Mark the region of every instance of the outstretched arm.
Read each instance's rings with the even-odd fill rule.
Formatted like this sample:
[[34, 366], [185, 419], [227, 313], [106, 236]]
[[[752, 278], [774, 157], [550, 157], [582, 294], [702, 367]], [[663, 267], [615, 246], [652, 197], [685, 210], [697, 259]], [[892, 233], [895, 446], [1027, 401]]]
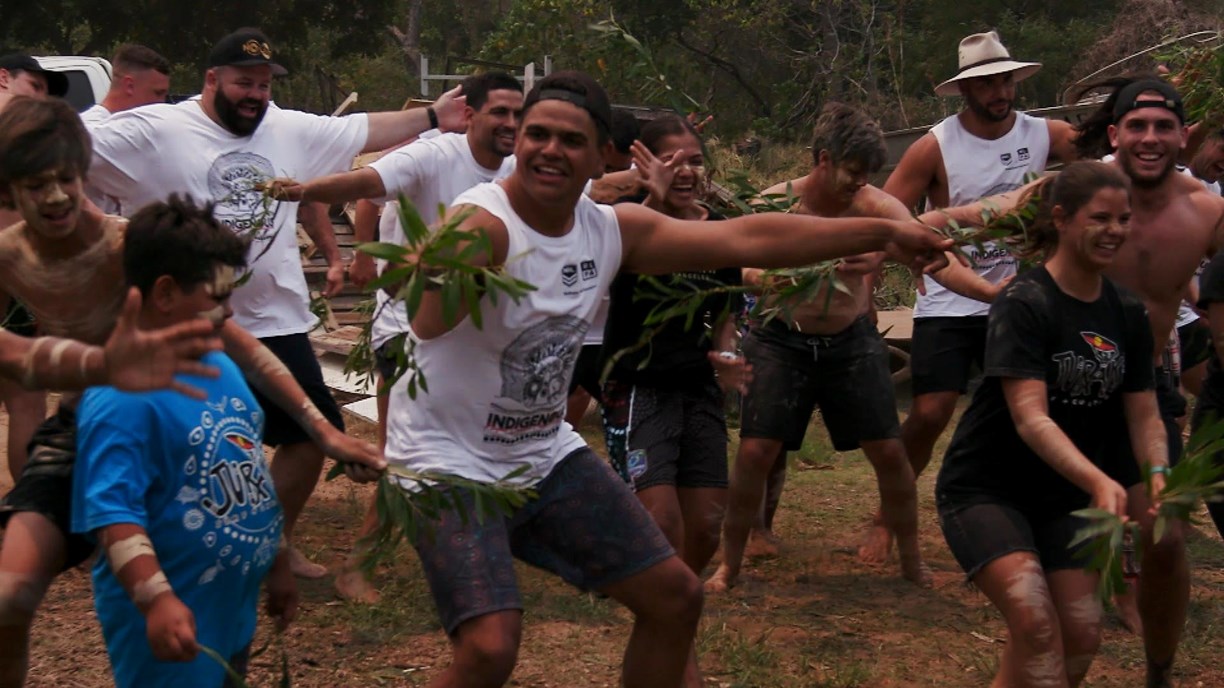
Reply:
[[346, 473], [353, 481], [366, 482], [377, 479], [387, 465], [381, 453], [373, 445], [348, 436], [336, 429], [313, 403], [285, 365], [257, 339], [231, 321], [227, 321], [222, 331], [227, 353], [244, 373], [252, 385], [290, 415], [329, 456], [344, 464]]
[[466, 125], [464, 114], [465, 97], [460, 95], [461, 87], [456, 87], [442, 95], [430, 108], [419, 108], [390, 112], [371, 113], [368, 115], [369, 131], [367, 140], [362, 152], [382, 151], [414, 137], [432, 128], [428, 113], [429, 109], [433, 110], [437, 118], [439, 130], [446, 132], [463, 132]]
[[890, 258], [920, 271], [929, 271], [946, 265], [945, 251], [951, 248], [951, 242], [915, 222], [868, 218], [824, 218], [806, 215], [773, 213], [744, 216], [715, 223], [676, 220], [634, 203], [615, 206], [623, 241], [623, 268], [641, 274], [659, 274], [684, 270], [715, 269], [732, 266], [777, 267], [803, 266], [829, 259], [883, 250]]
[[0, 374], [19, 381], [28, 389], [81, 390], [91, 386], [110, 385], [130, 392], [169, 388], [202, 400], [204, 392], [176, 380], [176, 374], [217, 377], [218, 370], [197, 360], [207, 352], [220, 349], [221, 343], [210, 321], [194, 320], [160, 330], [144, 331], [136, 327], [141, 300], [138, 289], [132, 288], [113, 332], [104, 348], [55, 337], [26, 338], [0, 329]]

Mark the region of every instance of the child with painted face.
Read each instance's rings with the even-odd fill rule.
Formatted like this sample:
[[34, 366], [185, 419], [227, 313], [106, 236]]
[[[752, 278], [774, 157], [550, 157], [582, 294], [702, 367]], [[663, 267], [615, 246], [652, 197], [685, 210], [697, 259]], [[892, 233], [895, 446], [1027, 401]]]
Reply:
[[[79, 451], [73, 483], [73, 531], [98, 537], [103, 553], [93, 568], [95, 603], [118, 687], [170, 685], [216, 688], [227, 682], [222, 666], [198, 654], [201, 645], [215, 649], [239, 673], [245, 673], [261, 584], [268, 582], [268, 611], [282, 630], [295, 615], [297, 592], [282, 534], [284, 519], [263, 452], [263, 414], [235, 363], [218, 351], [203, 359], [222, 372], [216, 380], [191, 377], [182, 380], [207, 392], [207, 399], [195, 400], [168, 392], [129, 393], [105, 386], [88, 390], [79, 407]], [[147, 205], [130, 220], [124, 248], [124, 269], [129, 285], [139, 288], [144, 299], [139, 326], [151, 330], [205, 317], [218, 331], [232, 314], [229, 302], [236, 270], [245, 268], [248, 244], [214, 218], [211, 206], [172, 196], [168, 202]]]
[[1099, 162], [1076, 162], [1034, 188], [1040, 207], [1022, 254], [1045, 258], [1044, 264], [1017, 277], [994, 303], [989, 315], [984, 380], [957, 428], [937, 480], [936, 495], [944, 537], [969, 578], [1005, 616], [1010, 636], [1000, 661], [996, 684], [1015, 686], [1076, 686], [1085, 677], [1100, 642], [1101, 609], [1096, 593], [1098, 575], [1087, 572], [1084, 551], [1068, 546], [1085, 521], [1070, 514], [1091, 505], [1125, 518], [1128, 483], [1136, 473], [1109, 451], [1109, 436], [1126, 427], [1142, 461], [1161, 471], [1167, 464], [1164, 430], [1157, 412], [1152, 365], [1153, 338], [1143, 302], [1102, 275], [1129, 236], [1129, 182], [1118, 168]]

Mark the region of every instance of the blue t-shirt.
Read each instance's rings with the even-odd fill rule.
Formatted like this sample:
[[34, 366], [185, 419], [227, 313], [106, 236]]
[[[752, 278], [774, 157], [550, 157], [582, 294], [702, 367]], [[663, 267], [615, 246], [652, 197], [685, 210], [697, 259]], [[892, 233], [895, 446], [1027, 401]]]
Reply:
[[[211, 353], [202, 360], [222, 371], [217, 379], [180, 376], [182, 381], [207, 391], [207, 401], [198, 401], [172, 391], [128, 393], [107, 386], [87, 390], [78, 409], [78, 454], [74, 473], [72, 521], [73, 532], [92, 533], [108, 525], [127, 523], [144, 526], [175, 595], [194, 613], [198, 642], [230, 658], [249, 644], [255, 629], [260, 588], [276, 554], [284, 522], [262, 446], [264, 415], [234, 363], [222, 353]], [[93, 570], [95, 602], [118, 687], [169, 685], [215, 688], [224, 682], [224, 670], [202, 653], [190, 664], [157, 661], [147, 641], [145, 620], [117, 579], [103, 553]]]

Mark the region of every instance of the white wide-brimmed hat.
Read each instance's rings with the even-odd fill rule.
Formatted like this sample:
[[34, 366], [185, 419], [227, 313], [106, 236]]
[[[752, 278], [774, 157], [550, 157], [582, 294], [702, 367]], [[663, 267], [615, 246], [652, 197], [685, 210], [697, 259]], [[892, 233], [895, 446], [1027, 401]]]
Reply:
[[960, 93], [956, 82], [967, 79], [1009, 72], [1014, 72], [1013, 82], [1019, 82], [1035, 74], [1041, 67], [1040, 63], [1014, 61], [1001, 41], [996, 31], [969, 35], [961, 40], [958, 51], [958, 74], [935, 87], [935, 94], [943, 96], [954, 96]]

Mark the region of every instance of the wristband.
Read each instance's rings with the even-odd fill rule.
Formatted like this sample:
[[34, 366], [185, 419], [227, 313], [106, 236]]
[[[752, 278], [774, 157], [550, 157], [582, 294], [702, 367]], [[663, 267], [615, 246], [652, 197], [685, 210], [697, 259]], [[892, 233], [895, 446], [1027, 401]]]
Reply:
[[439, 129], [439, 122], [438, 117], [435, 110], [432, 106], [426, 107], [426, 112], [428, 117], [431, 129]]
[[1169, 475], [1171, 469], [1166, 465], [1152, 465], [1149, 469], [1149, 475], [1153, 476], [1159, 474]]

